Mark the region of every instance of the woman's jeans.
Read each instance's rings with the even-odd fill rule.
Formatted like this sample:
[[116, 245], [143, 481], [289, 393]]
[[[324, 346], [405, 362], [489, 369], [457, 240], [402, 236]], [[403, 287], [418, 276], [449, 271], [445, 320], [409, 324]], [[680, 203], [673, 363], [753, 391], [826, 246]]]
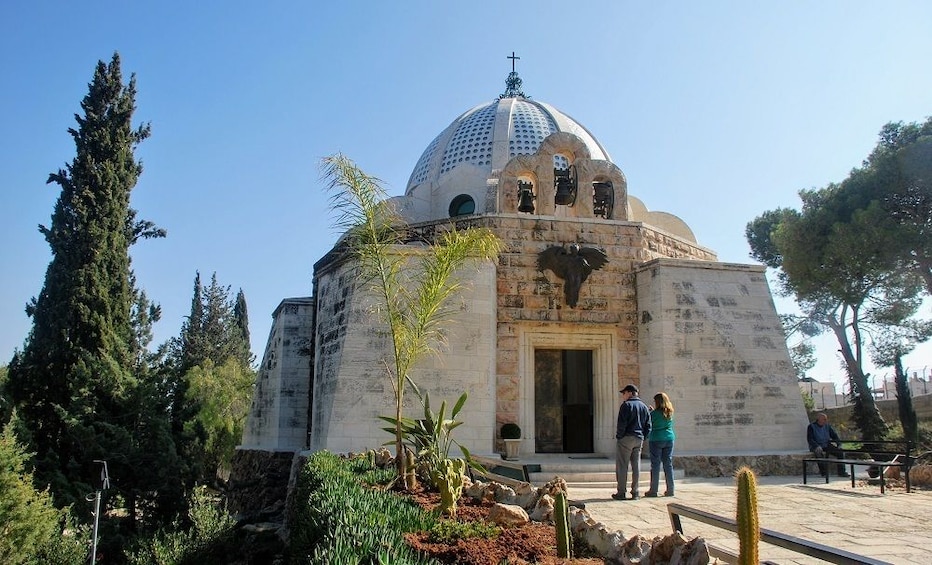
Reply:
[[674, 441], [662, 441], [658, 442], [650, 441], [649, 448], [651, 464], [650, 475], [650, 493], [658, 493], [660, 469], [662, 464], [666, 486], [666, 491], [665, 495], [670, 496], [674, 495], [674, 481], [673, 474], [672, 457]]

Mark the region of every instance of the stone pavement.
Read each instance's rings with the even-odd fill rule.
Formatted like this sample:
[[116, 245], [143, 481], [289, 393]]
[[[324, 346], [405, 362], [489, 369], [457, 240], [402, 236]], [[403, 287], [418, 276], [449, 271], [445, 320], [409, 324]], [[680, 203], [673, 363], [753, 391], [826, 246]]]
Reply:
[[[858, 474], [857, 485], [853, 490], [850, 480], [832, 476], [829, 485], [818, 475], [809, 477], [809, 485], [803, 485], [801, 476], [758, 476], [758, 502], [761, 527], [896, 564], [932, 564], [932, 489], [912, 487], [912, 493], [906, 493], [902, 483], [887, 484], [886, 494], [880, 495], [879, 484], [867, 484], [867, 475]], [[603, 523], [611, 530], [620, 530], [626, 538], [639, 534], [649, 539], [673, 532], [666, 503], [675, 502], [734, 519], [736, 491], [733, 477], [718, 478], [685, 478], [677, 481], [675, 498], [644, 498], [634, 501], [615, 501], [610, 498], [615, 488], [569, 487], [569, 500], [584, 502], [592, 518]], [[702, 536], [708, 543], [737, 551], [737, 534], [687, 518], [681, 518], [686, 538]], [[778, 547], [761, 543], [760, 558], [777, 562], [807, 564], [824, 562]], [[648, 489], [642, 481], [641, 494]]]

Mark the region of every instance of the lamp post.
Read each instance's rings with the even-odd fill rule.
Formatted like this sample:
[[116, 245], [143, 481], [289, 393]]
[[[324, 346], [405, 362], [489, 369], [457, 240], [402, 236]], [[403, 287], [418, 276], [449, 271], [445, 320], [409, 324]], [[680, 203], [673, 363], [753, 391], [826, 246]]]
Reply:
[[107, 462], [103, 460], [94, 460], [94, 463], [98, 463], [102, 464], [101, 475], [101, 488], [97, 490], [94, 496], [95, 508], [93, 514], [94, 518], [93, 529], [93, 538], [92, 551], [90, 560], [90, 564], [94, 565], [96, 561], [98, 534], [98, 528], [102, 491], [109, 489], [109, 478]]

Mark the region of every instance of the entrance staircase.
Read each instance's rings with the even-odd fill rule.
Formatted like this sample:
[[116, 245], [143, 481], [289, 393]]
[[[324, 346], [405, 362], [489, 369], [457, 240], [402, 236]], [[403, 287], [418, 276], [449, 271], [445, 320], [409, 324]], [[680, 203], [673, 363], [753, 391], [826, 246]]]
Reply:
[[[535, 486], [542, 486], [557, 476], [563, 478], [569, 487], [604, 488], [616, 488], [614, 455], [592, 454], [537, 454], [515, 461], [503, 460], [499, 454], [479, 455], [473, 454], [473, 458], [480, 462], [489, 472], [489, 478], [507, 484], [514, 482], [528, 482]], [[650, 474], [650, 460], [642, 458], [639, 482], [642, 494], [648, 490]], [[684, 470], [674, 468], [674, 478], [679, 479], [685, 476]], [[661, 487], [663, 487], [663, 478], [661, 474]]]

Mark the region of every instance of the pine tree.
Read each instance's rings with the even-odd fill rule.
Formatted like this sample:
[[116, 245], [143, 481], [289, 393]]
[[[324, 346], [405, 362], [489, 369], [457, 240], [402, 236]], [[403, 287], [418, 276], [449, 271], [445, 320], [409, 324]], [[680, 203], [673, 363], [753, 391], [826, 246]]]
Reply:
[[251, 360], [248, 327], [248, 318], [244, 293], [240, 291], [234, 303], [230, 297], [231, 287], [221, 285], [218, 281], [216, 273], [213, 273], [209, 286], [204, 287], [198, 271], [195, 276], [194, 291], [190, 314], [183, 324], [180, 337], [174, 347], [177, 357], [176, 361], [179, 374], [183, 374], [195, 367], [202, 366], [209, 360], [219, 367], [232, 357], [249, 367]]
[[235, 301], [231, 300], [231, 287], [221, 285], [213, 272], [209, 286], [202, 285], [200, 274], [196, 272], [191, 311], [172, 347], [174, 358], [171, 385], [172, 409], [172, 432], [177, 446], [189, 468], [188, 486], [214, 482], [217, 469], [226, 467], [245, 420], [245, 413], [240, 400], [245, 391], [248, 405], [254, 380], [248, 330], [248, 317], [244, 292], [240, 290]]
[[125, 452], [132, 433], [126, 426], [126, 400], [134, 395], [134, 358], [138, 356], [133, 325], [134, 290], [131, 280], [129, 246], [141, 238], [164, 236], [164, 232], [149, 222], [136, 220], [136, 211], [130, 208], [130, 194], [143, 168], [134, 155], [135, 147], [150, 135], [149, 125], [132, 126], [136, 92], [135, 75], [124, 86], [118, 53], [108, 65], [100, 61], [81, 105], [83, 116], [75, 115], [77, 127], [68, 130], [76, 145], [76, 156], [70, 164], [49, 176], [48, 183], [59, 184], [61, 191], [52, 215], [50, 227], [39, 226], [53, 253], [41, 292], [26, 308], [34, 323], [21, 352], [14, 356], [9, 368], [9, 392], [31, 440], [30, 450], [36, 452], [36, 476], [40, 484], [49, 484], [57, 504], [62, 505], [81, 500], [99, 480], [99, 466], [92, 461]]
[[[132, 278], [134, 291], [132, 314], [134, 337], [134, 362], [133, 373], [136, 383], [133, 394], [125, 399], [126, 426], [131, 429], [130, 440], [126, 445], [127, 451], [119, 455], [132, 465], [115, 465], [114, 469], [121, 473], [118, 482], [128, 515], [126, 527], [131, 533], [140, 529], [152, 531], [168, 523], [183, 511], [186, 500], [183, 478], [186, 468], [178, 454], [171, 432], [169, 398], [165, 393], [164, 373], [158, 370], [162, 365], [163, 351], [150, 352], [153, 325], [161, 316], [160, 308], [148, 300], [145, 292], [134, 288], [136, 279]], [[113, 536], [107, 536], [108, 543], [113, 541]]]

